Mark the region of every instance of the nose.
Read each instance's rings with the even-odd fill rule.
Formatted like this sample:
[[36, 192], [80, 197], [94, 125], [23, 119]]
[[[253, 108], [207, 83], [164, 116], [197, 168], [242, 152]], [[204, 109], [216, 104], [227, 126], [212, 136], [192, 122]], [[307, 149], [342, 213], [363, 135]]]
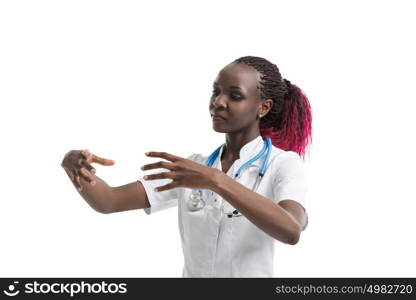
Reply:
[[212, 101], [212, 105], [215, 107], [226, 107], [226, 102], [221, 96], [220, 94], [219, 96], [215, 97], [214, 98]]

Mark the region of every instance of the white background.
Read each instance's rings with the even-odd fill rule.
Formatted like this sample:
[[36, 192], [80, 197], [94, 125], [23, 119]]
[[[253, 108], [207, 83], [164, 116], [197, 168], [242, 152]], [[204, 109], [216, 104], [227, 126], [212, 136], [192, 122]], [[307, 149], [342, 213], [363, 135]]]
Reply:
[[261, 56], [277, 64], [283, 76], [304, 90], [308, 96], [313, 110], [313, 144], [305, 163], [307, 173], [309, 226], [295, 247], [276, 242], [275, 277], [372, 276], [416, 276], [415, 209], [415, 94], [414, 84], [416, 67], [414, 29], [416, 25], [411, 1], [183, 1], [1, 1], [0, 6], [0, 111], [1, 144], [0, 185], [0, 276], [68, 276], [181, 277], [183, 259], [177, 222], [177, 209], [173, 208], [147, 216], [142, 209], [106, 215], [95, 212], [78, 194], [60, 164], [65, 153], [72, 149], [88, 149], [96, 154], [117, 161], [112, 167], [96, 166], [98, 176], [114, 187], [132, 182], [144, 175], [139, 166], [157, 160], [144, 157], [144, 151], [164, 151], [184, 157], [196, 153], [208, 155], [224, 141], [225, 135], [213, 131], [208, 109], [212, 83], [220, 69], [238, 57], [248, 55]]

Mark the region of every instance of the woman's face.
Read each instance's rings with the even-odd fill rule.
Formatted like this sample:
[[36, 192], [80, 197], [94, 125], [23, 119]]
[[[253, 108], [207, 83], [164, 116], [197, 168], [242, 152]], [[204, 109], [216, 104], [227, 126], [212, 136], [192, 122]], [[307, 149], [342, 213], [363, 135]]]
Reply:
[[[231, 63], [222, 69], [217, 76], [213, 85], [213, 90], [209, 106], [214, 130], [218, 132], [224, 132], [228, 133], [248, 130], [252, 126], [258, 126], [259, 119], [257, 117], [261, 112], [264, 116], [268, 108], [272, 103], [267, 103], [264, 108], [263, 102], [260, 98], [260, 75], [258, 71], [248, 65], [241, 63]], [[223, 117], [223, 119], [214, 119], [212, 115], [218, 115]]]

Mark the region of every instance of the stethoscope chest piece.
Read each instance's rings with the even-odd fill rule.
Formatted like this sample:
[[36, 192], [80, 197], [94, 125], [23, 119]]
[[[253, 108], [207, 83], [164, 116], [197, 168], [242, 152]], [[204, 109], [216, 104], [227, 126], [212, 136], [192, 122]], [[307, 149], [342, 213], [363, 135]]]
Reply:
[[201, 190], [193, 190], [190, 195], [189, 200], [188, 202], [187, 200], [187, 208], [191, 211], [196, 211], [200, 210], [205, 207], [205, 202], [203, 199]]

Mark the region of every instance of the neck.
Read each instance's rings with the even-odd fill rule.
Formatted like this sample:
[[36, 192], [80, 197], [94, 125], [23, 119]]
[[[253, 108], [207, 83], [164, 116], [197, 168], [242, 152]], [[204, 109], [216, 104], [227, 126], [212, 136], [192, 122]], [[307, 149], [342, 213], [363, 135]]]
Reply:
[[260, 136], [260, 131], [258, 128], [252, 132], [227, 133], [226, 138], [226, 144], [223, 150], [222, 156], [221, 158], [225, 160], [235, 160], [240, 158], [239, 156], [241, 148], [246, 144], [253, 140], [259, 136]]

